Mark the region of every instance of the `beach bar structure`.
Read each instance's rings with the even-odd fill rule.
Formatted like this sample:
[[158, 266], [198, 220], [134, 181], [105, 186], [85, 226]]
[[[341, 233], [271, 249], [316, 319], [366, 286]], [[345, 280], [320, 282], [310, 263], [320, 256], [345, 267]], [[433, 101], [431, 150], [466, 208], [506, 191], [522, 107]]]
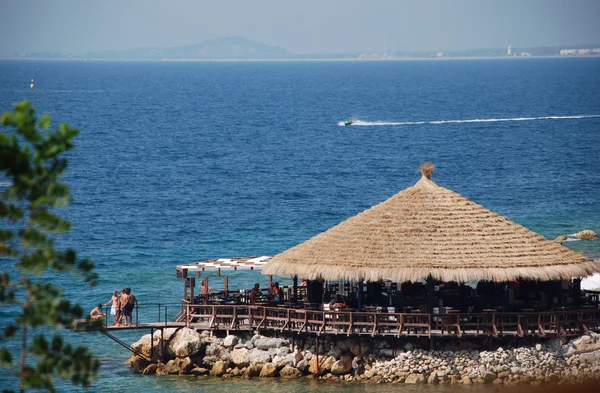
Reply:
[[[232, 331], [239, 330], [382, 336], [455, 336], [475, 335], [496, 336], [506, 335], [525, 336], [575, 335], [591, 331], [600, 331], [599, 292], [580, 290], [581, 278], [600, 272], [600, 263], [546, 238], [431, 181], [434, 166], [428, 163], [421, 166], [422, 177], [415, 185], [312, 238], [273, 257], [216, 260], [178, 266], [178, 273], [192, 290], [191, 297], [187, 290], [178, 319], [198, 328]], [[266, 275], [292, 278], [294, 284], [286, 287], [284, 299], [275, 304], [268, 295], [250, 303], [245, 290], [230, 291], [194, 296], [190, 276], [194, 271], [244, 269], [261, 270]]]

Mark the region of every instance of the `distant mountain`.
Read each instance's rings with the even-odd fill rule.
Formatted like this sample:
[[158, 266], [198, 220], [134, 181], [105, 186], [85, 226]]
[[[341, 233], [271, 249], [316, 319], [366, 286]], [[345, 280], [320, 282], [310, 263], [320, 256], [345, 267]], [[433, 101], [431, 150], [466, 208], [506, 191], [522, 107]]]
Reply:
[[227, 59], [281, 59], [294, 57], [294, 55], [283, 48], [264, 44], [240, 37], [224, 37], [205, 41], [195, 44], [176, 47], [160, 48], [154, 47], [129, 50], [91, 52], [86, 55], [90, 58], [109, 59]]

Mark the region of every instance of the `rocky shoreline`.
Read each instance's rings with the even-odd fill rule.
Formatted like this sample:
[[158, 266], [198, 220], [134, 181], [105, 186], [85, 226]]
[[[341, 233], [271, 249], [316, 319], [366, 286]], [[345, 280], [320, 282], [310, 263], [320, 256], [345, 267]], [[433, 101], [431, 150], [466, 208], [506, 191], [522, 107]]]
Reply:
[[[287, 338], [276, 338], [257, 335], [250, 337], [229, 336], [222, 338], [213, 337], [207, 332], [200, 333], [188, 328], [164, 330], [162, 342], [159, 330], [152, 337], [148, 334], [132, 345], [132, 349], [150, 358], [153, 340], [154, 353], [151, 361], [135, 355], [126, 361], [136, 371], [146, 375], [186, 375], [219, 377], [266, 378], [278, 377], [288, 379], [310, 376], [325, 379], [374, 383], [437, 384], [472, 384], [481, 383], [504, 384], [531, 384], [577, 382], [600, 377], [600, 335], [591, 333], [566, 343], [557, 338], [527, 346], [497, 347], [492, 350], [480, 350], [474, 342], [450, 342], [446, 344], [439, 343], [434, 349], [419, 349], [416, 344], [405, 340], [393, 347], [391, 340], [383, 338], [355, 338], [323, 337], [319, 340], [318, 357], [314, 339], [293, 343]], [[160, 348], [165, 346], [164, 363], [160, 359]]]

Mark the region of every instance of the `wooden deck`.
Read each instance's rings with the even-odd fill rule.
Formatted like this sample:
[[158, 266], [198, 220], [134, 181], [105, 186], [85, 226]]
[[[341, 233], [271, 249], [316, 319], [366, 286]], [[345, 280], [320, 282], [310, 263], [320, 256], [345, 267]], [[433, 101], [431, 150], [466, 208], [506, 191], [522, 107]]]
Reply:
[[433, 314], [421, 313], [355, 312], [343, 312], [314, 310], [299, 308], [260, 306], [256, 305], [199, 305], [183, 302], [181, 309], [173, 319], [166, 319], [166, 313], [158, 314], [158, 322], [153, 322], [148, 307], [148, 315], [141, 315], [139, 320], [136, 315], [132, 326], [112, 326], [106, 321], [102, 324], [94, 324], [84, 320], [75, 320], [72, 328], [77, 331], [97, 331], [108, 332], [147, 329], [158, 329], [187, 327], [199, 330], [220, 331], [232, 333], [238, 332], [267, 332], [330, 335], [406, 337], [449, 337], [482, 336], [500, 337], [505, 336], [527, 337], [576, 336], [592, 331], [600, 333], [600, 308], [590, 308], [574, 310], [539, 312], [498, 312]]
[[239, 305], [197, 305], [185, 304], [182, 312], [178, 315], [177, 322], [186, 324], [190, 328], [233, 332], [238, 331], [264, 331], [305, 333], [321, 335], [373, 336], [414, 337], [512, 336], [522, 337], [527, 336], [573, 336], [587, 333], [591, 331], [600, 332], [600, 309], [596, 308], [564, 311], [503, 313], [499, 312], [435, 314], [417, 313], [358, 312], [340, 312], [278, 307]]

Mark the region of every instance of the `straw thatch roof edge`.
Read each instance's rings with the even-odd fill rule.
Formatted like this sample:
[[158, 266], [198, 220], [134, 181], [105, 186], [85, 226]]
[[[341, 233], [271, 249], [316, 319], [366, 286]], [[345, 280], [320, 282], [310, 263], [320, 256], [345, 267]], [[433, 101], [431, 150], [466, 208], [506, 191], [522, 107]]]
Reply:
[[288, 276], [298, 275], [304, 279], [349, 280], [356, 280], [376, 281], [389, 279], [395, 282], [417, 281], [421, 279], [425, 279], [430, 276], [439, 281], [465, 282], [487, 280], [499, 282], [520, 279], [529, 279], [543, 281], [566, 279], [577, 277], [584, 277], [600, 272], [600, 261], [589, 259], [587, 261], [565, 265], [512, 268], [466, 268], [454, 269], [404, 268], [400, 267], [396, 269], [376, 269], [365, 267], [359, 267], [352, 269], [342, 269], [334, 266], [330, 267], [322, 265], [308, 265], [297, 263], [282, 263], [277, 265], [267, 264], [262, 273], [271, 275]]

